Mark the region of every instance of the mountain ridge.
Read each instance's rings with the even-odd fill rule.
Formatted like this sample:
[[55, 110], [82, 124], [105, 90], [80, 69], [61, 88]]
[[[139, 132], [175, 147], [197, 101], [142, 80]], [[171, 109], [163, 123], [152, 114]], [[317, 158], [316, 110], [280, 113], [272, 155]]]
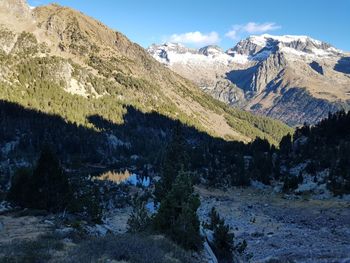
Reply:
[[[329, 110], [334, 111], [348, 107], [350, 99], [348, 87], [350, 83], [348, 74], [346, 70], [349, 64], [346, 59], [350, 54], [335, 48], [324, 42], [305, 36], [274, 36], [266, 34], [259, 36], [251, 36], [238, 42], [236, 46], [224, 52], [218, 49], [212, 54], [204, 54], [192, 49], [190, 53], [177, 53], [176, 44], [153, 45], [148, 48], [148, 52], [159, 61], [181, 75], [193, 81], [205, 91], [214, 97], [228, 104], [259, 114], [277, 118], [291, 125], [299, 125], [305, 122], [314, 123], [326, 117]], [[294, 88], [303, 92], [304, 103], [294, 108], [292, 98], [282, 97], [291, 94], [283, 91]], [[280, 106], [276, 107], [283, 110], [284, 114], [279, 116], [274, 107], [283, 102], [288, 102], [284, 108]], [[308, 105], [313, 104], [312, 110]], [[161, 57], [167, 57], [166, 61]], [[187, 48], [182, 46], [183, 51]], [[295, 109], [298, 113], [294, 114]]]
[[[184, 123], [188, 124], [217, 137], [249, 141], [255, 137], [248, 133], [237, 125], [233, 127], [232, 121], [243, 122], [249, 126], [249, 122], [240, 119], [239, 115], [200, 91], [194, 84], [166, 68], [157, 62], [140, 46], [130, 41], [121, 33], [108, 28], [100, 22], [76, 10], [54, 4], [46, 6], [41, 6], [31, 9], [27, 6], [26, 10], [30, 15], [24, 18], [26, 23], [22, 23], [21, 18], [10, 16], [8, 21], [1, 21], [2, 26], [1, 35], [2, 43], [0, 47], [4, 52], [4, 61], [11, 59], [11, 63], [2, 65], [3, 73], [3, 81], [9, 85], [21, 85], [30, 86], [38, 84], [38, 80], [32, 70], [15, 62], [14, 57], [21, 60], [23, 64], [35, 65], [45, 72], [49, 81], [59, 86], [70, 96], [79, 96], [80, 104], [97, 104], [104, 100], [116, 100], [120, 105], [129, 104], [133, 105], [145, 112], [156, 111], [174, 119], [179, 119]], [[26, 104], [22, 106], [35, 105], [41, 105], [39, 109], [52, 113], [59, 114], [59, 107], [45, 106], [33, 94], [34, 103], [28, 99], [23, 99], [14, 94], [3, 94], [1, 98], [10, 98]], [[94, 107], [83, 106], [75, 115], [69, 114], [69, 120], [83, 124], [92, 125], [84, 119], [85, 112], [91, 112]], [[8, 13], [8, 6], [5, 2], [21, 6], [25, 1], [6, 0], [0, 10], [2, 14]], [[251, 127], [262, 137], [278, 137], [268, 134], [256, 127]], [[122, 121], [122, 105], [113, 119], [117, 121]], [[31, 74], [34, 78], [27, 84], [27, 79]], [[283, 125], [276, 123], [282, 129], [289, 130]], [[24, 76], [20, 76], [20, 72], [26, 72]], [[103, 106], [104, 110], [108, 112], [107, 106]], [[271, 120], [263, 120], [271, 123], [275, 123]], [[46, 69], [50, 65], [53, 70]]]

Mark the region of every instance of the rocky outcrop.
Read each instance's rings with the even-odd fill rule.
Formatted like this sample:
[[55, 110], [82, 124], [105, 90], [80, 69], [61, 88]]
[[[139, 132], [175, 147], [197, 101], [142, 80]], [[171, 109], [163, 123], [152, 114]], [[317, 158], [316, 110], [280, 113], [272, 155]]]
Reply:
[[250, 41], [250, 39], [246, 39], [241, 41], [233, 48], [227, 50], [227, 54], [235, 54], [248, 55], [250, 56], [255, 54], [259, 52], [263, 47], [263, 43], [258, 43]]
[[29, 6], [26, 1], [27, 0], [1, 0], [0, 3], [0, 8], [3, 12], [7, 12], [15, 16], [20, 19], [27, 18], [31, 17], [31, 10]]

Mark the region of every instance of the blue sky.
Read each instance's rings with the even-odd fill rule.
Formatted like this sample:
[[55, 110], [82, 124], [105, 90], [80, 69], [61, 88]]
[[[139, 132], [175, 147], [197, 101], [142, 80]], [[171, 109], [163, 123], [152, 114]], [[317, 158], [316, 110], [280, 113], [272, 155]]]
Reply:
[[[103, 22], [110, 27], [123, 33], [133, 41], [145, 47], [153, 43], [161, 43], [165, 41], [172, 41], [181, 42], [188, 46], [195, 47], [201, 47], [208, 44], [217, 44], [225, 49], [232, 47], [239, 40], [253, 34], [261, 34], [265, 33], [279, 35], [285, 34], [300, 35], [308, 35], [314, 38], [325, 41], [343, 50], [350, 51], [350, 0], [255, 0], [245, 1], [223, 0], [219, 1], [193, 0], [175, 0], [171, 1], [157, 0], [114, 0], [93, 0], [89, 1], [83, 0], [54, 0], [59, 4], [72, 7]], [[48, 0], [28, 0], [30, 5], [35, 6], [53, 2]]]

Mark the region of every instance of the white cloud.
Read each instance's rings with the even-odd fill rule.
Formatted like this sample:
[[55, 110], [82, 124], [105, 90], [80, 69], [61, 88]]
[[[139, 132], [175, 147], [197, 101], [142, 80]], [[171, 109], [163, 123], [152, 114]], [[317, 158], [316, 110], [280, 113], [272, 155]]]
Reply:
[[281, 26], [280, 26], [275, 23], [260, 23], [250, 22], [244, 25], [234, 25], [231, 30], [226, 33], [225, 36], [234, 40], [236, 40], [240, 38], [240, 34], [246, 33], [251, 34], [259, 34], [264, 33], [270, 31], [276, 30], [281, 28]]
[[181, 34], [174, 34], [167, 38], [167, 41], [172, 42], [186, 44], [203, 45], [217, 44], [220, 40], [219, 34], [216, 32], [212, 32], [205, 34], [198, 31], [194, 31], [196, 32], [189, 32]]

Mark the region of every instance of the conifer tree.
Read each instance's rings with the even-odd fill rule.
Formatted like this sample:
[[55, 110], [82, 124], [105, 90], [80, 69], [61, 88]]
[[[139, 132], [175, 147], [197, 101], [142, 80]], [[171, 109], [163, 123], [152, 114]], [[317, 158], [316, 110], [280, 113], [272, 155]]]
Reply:
[[158, 204], [162, 200], [169, 191], [171, 189], [172, 185], [180, 170], [186, 170], [187, 168], [188, 156], [186, 150], [186, 143], [181, 128], [181, 124], [178, 122], [173, 131], [172, 139], [167, 148], [165, 156], [162, 167], [161, 181], [156, 184], [155, 193], [155, 200]]
[[234, 234], [229, 233], [230, 229], [230, 228], [227, 224], [226, 226], [224, 220], [220, 220], [219, 224], [214, 228], [213, 239], [214, 237], [213, 244], [213, 248], [216, 255], [220, 263], [230, 263], [232, 262], [233, 254], [232, 254], [234, 247], [234, 241], [233, 243]]
[[45, 147], [42, 152], [35, 168], [32, 173], [28, 170], [19, 170], [18, 174], [13, 179], [11, 188], [8, 195], [8, 199], [16, 203], [21, 206], [30, 208], [41, 209], [54, 212], [61, 211], [68, 207], [69, 202], [72, 198], [71, 192], [67, 177], [60, 166], [59, 161], [48, 147]]
[[280, 151], [281, 154], [285, 156], [286, 156], [291, 152], [292, 148], [292, 138], [290, 134], [287, 134], [287, 135], [283, 137], [279, 145]]
[[34, 170], [32, 179], [33, 181], [33, 198], [31, 206], [49, 211], [56, 211], [63, 210], [68, 205], [68, 201], [70, 198], [71, 193], [70, 190], [67, 176], [63, 171], [58, 160], [49, 147], [44, 147], [39, 159], [36, 167]]
[[[236, 248], [235, 249], [234, 242], [234, 234], [230, 232], [230, 226], [226, 225], [224, 219], [223, 220], [213, 206], [209, 214], [209, 219], [210, 219], [209, 223], [206, 227], [213, 231], [213, 240], [211, 245], [213, 248], [214, 252], [218, 259], [219, 263], [228, 263], [233, 261], [233, 252]], [[244, 250], [241, 243], [237, 248], [237, 249]]]
[[23, 206], [27, 206], [30, 202], [30, 193], [33, 189], [31, 180], [30, 180], [32, 175], [32, 171], [28, 169], [20, 168], [16, 173], [12, 179], [11, 186], [11, 187], [7, 196], [8, 200], [13, 202], [18, 205]]
[[219, 215], [215, 208], [216, 207], [212, 207], [211, 212], [210, 210], [209, 217], [210, 221], [207, 227], [209, 228], [207, 229], [213, 230], [215, 229], [218, 224], [219, 224], [221, 220]]
[[159, 210], [154, 219], [154, 226], [156, 230], [166, 235], [186, 249], [198, 250], [203, 245], [199, 231], [200, 223], [196, 212], [200, 205], [200, 201], [198, 197], [194, 192], [190, 177], [187, 173], [181, 171], [173, 184], [171, 189], [161, 202]]

